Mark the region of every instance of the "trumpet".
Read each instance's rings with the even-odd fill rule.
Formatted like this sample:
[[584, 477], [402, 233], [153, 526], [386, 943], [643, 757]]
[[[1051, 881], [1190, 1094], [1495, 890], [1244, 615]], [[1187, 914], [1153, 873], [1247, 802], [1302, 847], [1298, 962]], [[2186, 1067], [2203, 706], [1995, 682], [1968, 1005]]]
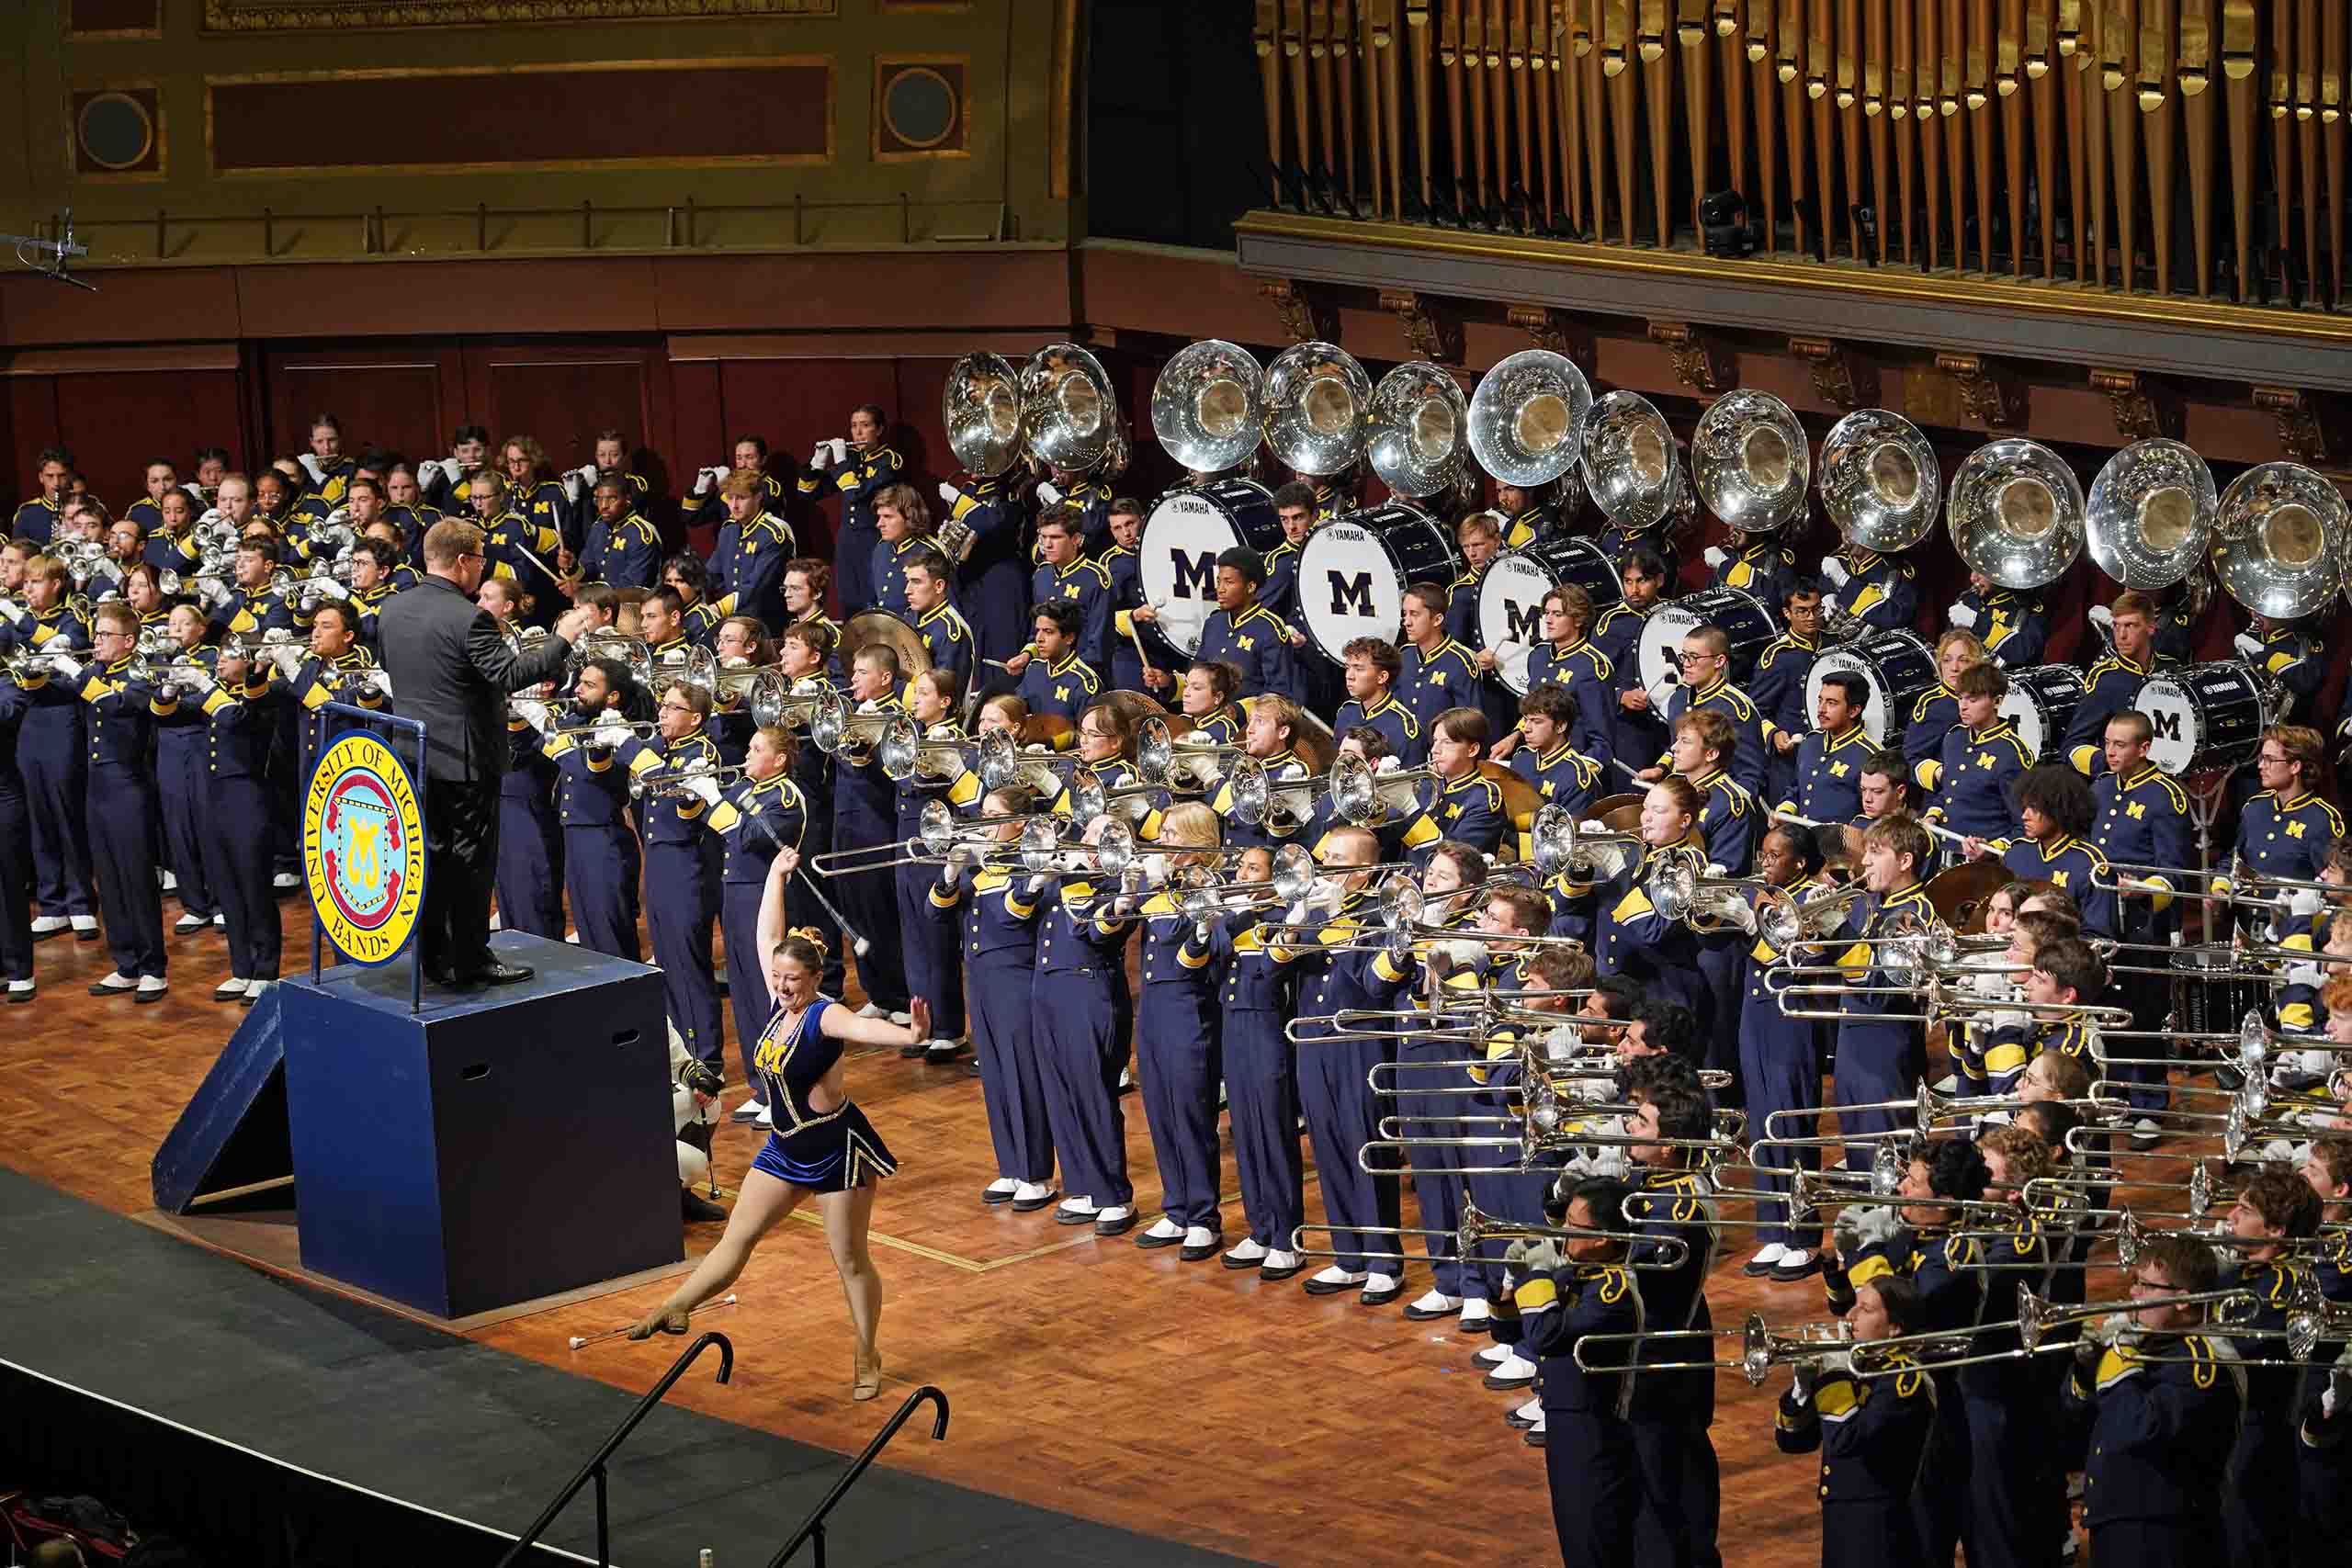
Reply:
[[1754, 929], [1758, 918], [1748, 897], [1776, 892], [1759, 877], [1728, 877], [1707, 874], [1702, 856], [1697, 852], [1681, 852], [1661, 862], [1645, 885], [1645, 895], [1661, 918], [1697, 925], [1702, 919], [1747, 931]]
[[222, 641], [220, 656], [220, 660], [252, 661], [266, 660], [275, 660], [290, 651], [300, 653], [304, 649], [291, 631], [282, 627], [271, 627], [262, 632], [258, 638], [245, 633], [233, 633]]
[[1689, 1243], [1681, 1237], [1644, 1232], [1589, 1229], [1513, 1221], [1488, 1214], [1473, 1201], [1465, 1200], [1461, 1223], [1454, 1228], [1389, 1226], [1351, 1227], [1309, 1224], [1294, 1228], [1291, 1249], [1305, 1256], [1356, 1257], [1402, 1262], [1425, 1261], [1399, 1251], [1351, 1253], [1306, 1247], [1302, 1238], [1314, 1232], [1397, 1236], [1416, 1235], [1450, 1237], [1455, 1242], [1458, 1256], [1469, 1259], [1489, 1242], [1526, 1240], [1604, 1240], [1643, 1245], [1656, 1253], [1626, 1261], [1630, 1269], [1670, 1271], [1686, 1267], [1690, 1255]]
[[651, 685], [653, 662], [650, 647], [644, 639], [605, 627], [588, 632], [571, 649], [567, 662], [567, 676], [574, 681], [591, 661], [602, 659], [614, 660], [626, 666], [634, 682], [640, 687]]
[[959, 736], [942, 739], [922, 739], [914, 721], [902, 716], [893, 720], [883, 732], [876, 748], [883, 773], [896, 782], [912, 778], [948, 780], [965, 771], [967, 741]]
[[1638, 835], [1613, 831], [1577, 822], [1573, 813], [1558, 806], [1547, 806], [1538, 812], [1530, 829], [1534, 858], [1539, 873], [1548, 879], [1559, 875], [1580, 875], [1595, 880], [1609, 880], [1624, 874], [1639, 862], [1646, 847]]
[[708, 780], [722, 786], [736, 782], [745, 775], [741, 766], [721, 765], [674, 769], [656, 769], [630, 775], [626, 787], [633, 802], [650, 797], [670, 797], [691, 795], [693, 781]]
[[1774, 1367], [1819, 1361], [1829, 1355], [1861, 1353], [1867, 1346], [1891, 1341], [1853, 1341], [1849, 1325], [1842, 1322], [1803, 1325], [1796, 1330], [1775, 1333], [1760, 1314], [1750, 1314], [1740, 1328], [1665, 1330], [1582, 1337], [1574, 1345], [1570, 1356], [1579, 1369], [1590, 1371], [1623, 1371], [1623, 1367], [1587, 1360], [1587, 1347], [1611, 1344], [1639, 1345], [1659, 1341], [1700, 1340], [1711, 1347], [1715, 1338], [1738, 1337], [1742, 1353], [1736, 1359], [1639, 1363], [1642, 1371], [1721, 1370], [1740, 1371], [1751, 1386], [1761, 1387]]
[[1780, 888], [1766, 889], [1756, 911], [1756, 931], [1764, 942], [1783, 953], [1803, 943], [1826, 936], [1843, 923], [1854, 904], [1868, 891], [1859, 884], [1802, 900]]
[[4, 666], [9, 678], [19, 684], [33, 681], [45, 680], [60, 673], [63, 665], [77, 661], [77, 651], [66, 649], [45, 651], [20, 649], [9, 654]]
[[1353, 826], [1374, 827], [1387, 819], [1392, 812], [1402, 814], [1419, 808], [1419, 784], [1440, 777], [1430, 768], [1400, 769], [1379, 773], [1360, 757], [1343, 751], [1335, 757], [1328, 773], [1328, 794], [1335, 817]]

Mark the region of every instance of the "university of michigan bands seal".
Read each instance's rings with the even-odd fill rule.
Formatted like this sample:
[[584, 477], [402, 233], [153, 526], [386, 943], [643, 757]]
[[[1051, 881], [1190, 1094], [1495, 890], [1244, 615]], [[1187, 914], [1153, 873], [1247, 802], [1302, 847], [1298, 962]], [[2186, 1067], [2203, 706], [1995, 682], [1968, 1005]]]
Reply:
[[408, 770], [379, 739], [365, 732], [343, 735], [323, 753], [311, 775], [305, 798], [303, 865], [311, 903], [330, 942], [356, 963], [371, 965], [388, 962], [401, 953], [416, 925], [422, 904], [424, 868], [421, 807]]

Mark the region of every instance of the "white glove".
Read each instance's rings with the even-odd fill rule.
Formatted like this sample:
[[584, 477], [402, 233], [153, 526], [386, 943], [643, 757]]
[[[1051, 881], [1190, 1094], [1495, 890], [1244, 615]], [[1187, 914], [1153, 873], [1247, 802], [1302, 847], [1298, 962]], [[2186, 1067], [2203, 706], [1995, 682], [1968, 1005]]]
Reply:
[[1026, 886], [1027, 895], [1033, 897], [1043, 893], [1051, 883], [1051, 877], [1045, 874], [1037, 874], [1030, 877]]
[[605, 721], [595, 726], [590, 733], [590, 744], [602, 749], [616, 749], [633, 737], [633, 732], [627, 724], [617, 721]]
[[315, 577], [307, 581], [303, 586], [331, 600], [348, 601], [351, 592], [346, 586], [332, 577]]
[[277, 668], [282, 677], [289, 678], [310, 656], [308, 648], [300, 643], [286, 643], [267, 646], [263, 651], [264, 657]]
[[811, 467], [823, 468], [831, 461], [831, 443], [826, 440], [819, 440], [813, 448], [810, 462]]
[[322, 485], [325, 482], [326, 473], [322, 464], [314, 453], [306, 452], [300, 455], [298, 460], [309, 476], [314, 485]]
[[2288, 910], [2290, 916], [2306, 916], [2317, 913], [2324, 906], [2326, 896], [2316, 888], [2298, 888], [2291, 893], [2288, 904]]
[[24, 608], [12, 599], [0, 597], [0, 616], [21, 629], [31, 623], [32, 617]]
[[693, 795], [702, 801], [706, 807], [715, 806], [718, 800], [719, 785], [715, 779], [705, 776], [694, 776], [684, 781], [685, 789]]
[[1841, 1210], [1832, 1227], [1841, 1255], [1850, 1263], [1855, 1253], [1869, 1246], [1891, 1240], [1902, 1227], [1895, 1208], [1886, 1205], [1849, 1205]]
[[54, 678], [60, 678], [70, 682], [78, 682], [82, 678], [87, 667], [83, 661], [69, 655], [60, 654], [51, 658], [51, 664]]
[[1721, 570], [1731, 558], [1721, 547], [1710, 546], [1702, 553], [1702, 559], [1711, 570]]
[[200, 486], [194, 481], [187, 481], [177, 487], [188, 497], [192, 503], [200, 508], [209, 508], [209, 502]]
[[2323, 972], [2315, 962], [2289, 963], [2284, 968], [2283, 976], [2285, 983], [2290, 986], [2301, 985], [2317, 988], [2324, 981]]
[[1036, 486], [1036, 493], [1041, 502], [1049, 506], [1058, 504], [1063, 499], [1063, 492], [1048, 480]]
[[208, 694], [217, 688], [217, 682], [211, 675], [199, 669], [194, 669], [177, 678], [179, 683], [200, 695]]
[[1204, 948], [1212, 940], [1211, 923], [1204, 919], [1195, 921], [1193, 927], [1194, 943]]
[[1948, 619], [1951, 626], [1962, 630], [1973, 630], [1978, 620], [1978, 613], [1963, 602], [1955, 602], [1949, 609]]
[[593, 486], [600, 476], [600, 471], [594, 462], [584, 463], [578, 468], [572, 471], [571, 477], [577, 478], [582, 486]]
[[1311, 911], [1311, 899], [1302, 899], [1289, 906], [1284, 914], [1284, 923], [1294, 926], [1303, 926], [1308, 924]]
[[223, 580], [201, 576], [198, 580], [199, 600], [209, 607], [217, 606], [229, 602], [232, 595], [228, 585]]
[[1834, 554], [1822, 558], [1820, 575], [1832, 583], [1834, 588], [1841, 590], [1849, 582], [1851, 572]]
[[704, 468], [698, 471], [691, 492], [696, 496], [707, 494], [715, 483], [714, 476], [716, 469], [711, 468]]
[[2088, 612], [2088, 620], [2111, 634], [2113, 613], [2108, 605], [2095, 605]]
[[1504, 1267], [1526, 1278], [1552, 1274], [1563, 1266], [1565, 1260], [1557, 1243], [1547, 1238], [1535, 1240], [1513, 1240], [1507, 1248], [1504, 1257]]
[[836, 466], [844, 465], [848, 459], [848, 443], [845, 438], [835, 437], [829, 440], [826, 444], [830, 451], [831, 462]]
[[2233, 648], [2243, 657], [2250, 660], [2260, 660], [2264, 654], [2264, 644], [2251, 633], [2240, 633], [2233, 638]]
[[956, 486], [951, 483], [944, 481], [938, 486], [938, 493], [942, 502], [951, 506], [959, 499], [961, 493]]

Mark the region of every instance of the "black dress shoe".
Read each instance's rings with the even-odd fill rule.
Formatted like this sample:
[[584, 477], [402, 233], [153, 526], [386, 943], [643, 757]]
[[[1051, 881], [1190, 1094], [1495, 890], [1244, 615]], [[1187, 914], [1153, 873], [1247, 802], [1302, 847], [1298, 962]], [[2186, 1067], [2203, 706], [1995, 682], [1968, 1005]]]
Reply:
[[1505, 1416], [1506, 1424], [1512, 1428], [1524, 1433], [1532, 1430], [1536, 1424], [1535, 1420], [1521, 1416], [1518, 1407], [1514, 1406]]
[[1210, 1242], [1202, 1246], [1186, 1245], [1180, 1250], [1180, 1260], [1187, 1262], [1203, 1261], [1220, 1254], [1223, 1249], [1221, 1235], [1213, 1235]]
[[1363, 1284], [1363, 1280], [1325, 1280], [1318, 1276], [1306, 1280], [1303, 1287], [1306, 1293], [1317, 1296], [1333, 1295], [1351, 1291], [1360, 1291]]
[[75, 941], [82, 942], [93, 942], [98, 941], [102, 933], [100, 928], [95, 925], [90, 927], [73, 927]]
[[1422, 1309], [1416, 1304], [1408, 1304], [1404, 1310], [1402, 1315], [1405, 1320], [1411, 1322], [1424, 1322], [1434, 1321], [1457, 1316], [1459, 1307], [1430, 1310]]
[[1385, 1306], [1396, 1301], [1401, 1293], [1401, 1283], [1381, 1292], [1367, 1290], [1362, 1292], [1359, 1297], [1360, 1304], [1369, 1307]]
[[903, 1043], [899, 1046], [898, 1054], [901, 1060], [911, 1060], [922, 1058], [925, 1054], [927, 1042], [919, 1039], [909, 1043]]
[[1034, 1213], [1057, 1201], [1061, 1195], [1058, 1189], [1054, 1189], [1035, 1199], [1015, 1198], [1011, 1204], [1015, 1213]]
[[1091, 1225], [1095, 1224], [1099, 1211], [1081, 1211], [1064, 1209], [1057, 1209], [1056, 1215], [1056, 1224], [1065, 1226]]
[[511, 964], [495, 961], [485, 967], [456, 977], [451, 983], [457, 988], [511, 985], [528, 981], [535, 977], [535, 969], [526, 965]]
[[986, 1205], [996, 1206], [1013, 1202], [1014, 1194], [1012, 1190], [998, 1191], [990, 1188], [984, 1188], [979, 1200]]
[[1541, 1429], [1530, 1429], [1522, 1433], [1522, 1440], [1529, 1447], [1540, 1449], [1545, 1447], [1545, 1432]]
[[1125, 1234], [1133, 1229], [1138, 1222], [1138, 1216], [1131, 1206], [1126, 1214], [1120, 1218], [1112, 1220], [1097, 1219], [1094, 1224], [1095, 1235], [1103, 1237], [1114, 1237]]
[[1275, 1282], [1290, 1279], [1302, 1271], [1305, 1266], [1303, 1262], [1283, 1267], [1261, 1265], [1258, 1271], [1261, 1280]]
[[20, 990], [11, 989], [6, 992], [6, 1002], [11, 1005], [20, 1005], [29, 1003], [35, 999], [38, 990], [37, 986]]
[[91, 984], [87, 993], [94, 998], [130, 997], [136, 993], [136, 983], [121, 986], [110, 986], [102, 981]]
[[729, 1217], [729, 1211], [703, 1197], [691, 1188], [682, 1187], [682, 1215], [684, 1222], [695, 1223], [723, 1221]]
[[1180, 1229], [1175, 1235], [1157, 1235], [1148, 1231], [1136, 1236], [1135, 1244], [1137, 1247], [1145, 1249], [1157, 1249], [1180, 1245], [1183, 1238], [1183, 1234]]

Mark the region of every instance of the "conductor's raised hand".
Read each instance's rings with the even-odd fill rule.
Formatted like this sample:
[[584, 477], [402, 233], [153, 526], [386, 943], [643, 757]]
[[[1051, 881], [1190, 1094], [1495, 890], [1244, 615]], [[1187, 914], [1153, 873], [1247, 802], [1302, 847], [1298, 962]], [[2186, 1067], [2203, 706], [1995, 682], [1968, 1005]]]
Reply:
[[577, 642], [598, 625], [598, 615], [592, 607], [582, 605], [566, 611], [557, 623], [556, 633], [569, 642]]

